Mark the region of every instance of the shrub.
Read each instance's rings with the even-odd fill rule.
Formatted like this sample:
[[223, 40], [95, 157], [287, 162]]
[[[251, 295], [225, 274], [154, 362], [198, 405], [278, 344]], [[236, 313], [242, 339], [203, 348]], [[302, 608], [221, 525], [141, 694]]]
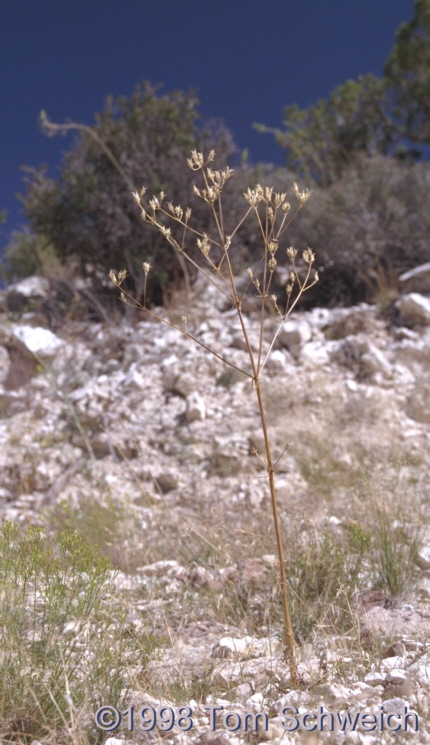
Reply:
[[417, 560], [422, 543], [423, 530], [415, 524], [411, 524], [410, 517], [404, 510], [405, 505], [397, 506], [397, 510], [393, 512], [393, 507], [389, 512], [386, 507], [376, 506], [376, 526], [374, 546], [375, 556], [375, 565], [377, 577], [382, 584], [389, 592], [392, 597], [400, 596], [407, 593], [410, 588], [411, 581], [416, 572]]
[[302, 109], [296, 104], [285, 107], [283, 120], [284, 130], [272, 129], [260, 124], [254, 125], [259, 131], [273, 133], [276, 141], [285, 152], [286, 166], [309, 182], [313, 180], [318, 186], [326, 187], [334, 183], [355, 164], [362, 154], [388, 153], [396, 135], [389, 109], [389, 97], [383, 80], [369, 74], [354, 80], [350, 79], [337, 86], [327, 99], [321, 99], [307, 109]]
[[58, 263], [58, 259], [53, 248], [48, 243], [43, 235], [37, 235], [27, 229], [22, 231], [13, 231], [8, 244], [5, 249], [4, 255], [0, 267], [0, 278], [9, 282], [13, 282], [33, 274], [45, 274], [51, 271]]
[[292, 239], [299, 244], [305, 235], [310, 244], [319, 246], [318, 258], [321, 281], [313, 294], [306, 299], [317, 305], [351, 305], [361, 301], [376, 301], [388, 293], [395, 294], [397, 278], [403, 272], [421, 263], [430, 261], [430, 249], [428, 238], [430, 227], [430, 216], [424, 196], [429, 192], [430, 170], [427, 164], [403, 165], [390, 157], [376, 156], [361, 159], [357, 167], [348, 171], [336, 184], [325, 190], [316, 188], [313, 192], [312, 209], [302, 214], [292, 228]]
[[137, 517], [127, 501], [118, 502], [108, 495], [103, 502], [93, 496], [86, 494], [80, 495], [75, 505], [73, 500], [69, 498], [60, 501], [46, 513], [46, 524], [56, 532], [66, 530], [78, 534], [82, 540], [97, 548], [101, 555], [106, 556], [114, 567], [123, 571], [129, 571], [142, 562], [142, 552], [139, 548], [139, 542], [137, 537], [138, 522]]
[[[66, 723], [70, 728], [82, 709], [96, 708], [106, 700], [119, 700], [126, 685], [125, 656], [121, 641], [122, 611], [113, 594], [112, 573], [108, 559], [100, 556], [86, 543], [70, 531], [60, 531], [52, 541], [37, 527], [26, 531], [16, 524], [5, 522], [0, 531], [0, 724], [3, 738], [30, 739], [60, 730]], [[127, 643], [131, 651], [131, 639]]]
[[346, 525], [345, 534], [338, 536], [327, 531], [319, 532], [310, 527], [306, 535], [293, 539], [294, 549], [291, 553], [287, 570], [292, 589], [292, 614], [295, 627], [299, 630], [300, 637], [305, 639], [317, 628], [336, 628], [337, 632], [347, 629], [351, 626], [352, 620], [350, 604], [357, 589], [359, 576], [363, 570], [364, 558], [370, 547], [372, 535], [356, 522], [351, 522]]
[[[168, 188], [174, 200], [181, 201], [191, 188], [192, 174], [183, 172], [182, 165], [186, 155], [193, 147], [217, 145], [220, 166], [232, 152], [233, 147], [230, 135], [222, 124], [212, 122], [204, 127], [198, 125], [198, 100], [192, 91], [159, 95], [157, 89], [147, 83], [137, 87], [131, 97], [108, 98], [102, 112], [97, 115], [94, 127], [71, 124], [53, 126], [42, 113], [42, 123], [48, 135], [76, 128], [78, 136], [72, 148], [66, 153], [60, 177], [56, 179], [49, 177], [45, 168], [26, 168], [27, 195], [23, 198], [26, 213], [35, 234], [45, 236], [63, 263], [75, 261], [77, 271], [84, 277], [90, 276], [94, 286], [99, 288], [105, 285], [105, 267], [125, 262], [130, 279], [129, 286], [139, 299], [143, 288], [142, 258], [150, 250], [154, 270], [148, 291], [159, 302], [162, 298], [162, 290], [182, 276], [182, 268], [176, 257], [166, 250], [164, 242], [141, 224], [138, 211], [130, 200], [130, 192], [143, 180], [155, 191]], [[196, 204], [196, 219], [201, 213], [201, 206]]]

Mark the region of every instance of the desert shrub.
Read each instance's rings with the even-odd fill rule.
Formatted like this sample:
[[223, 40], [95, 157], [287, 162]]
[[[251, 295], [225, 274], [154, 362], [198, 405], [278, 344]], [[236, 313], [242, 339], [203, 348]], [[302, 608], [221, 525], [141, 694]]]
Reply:
[[290, 578], [293, 620], [297, 635], [302, 639], [306, 638], [319, 627], [331, 627], [345, 631], [352, 623], [350, 604], [358, 585], [359, 578], [364, 567], [364, 560], [370, 546], [371, 538], [370, 534], [354, 521], [347, 524], [344, 534], [337, 535], [327, 531], [319, 533], [311, 528], [306, 535], [298, 538], [292, 537], [294, 548], [289, 559], [287, 573]]
[[19, 231], [13, 231], [7, 244], [0, 265], [0, 278], [8, 282], [13, 282], [28, 276], [36, 274], [44, 274], [52, 269], [58, 264], [58, 260], [55, 254], [55, 250], [49, 244], [44, 236], [27, 229]]
[[419, 553], [420, 539], [419, 532], [415, 527], [412, 533], [410, 527], [404, 522], [397, 522], [393, 528], [394, 521], [385, 510], [378, 508], [376, 513], [377, 525], [375, 544], [376, 566], [380, 581], [393, 597], [401, 595], [409, 589], [410, 582], [416, 570], [416, 561]]
[[[348, 169], [340, 180], [327, 189], [313, 186], [311, 203], [307, 210], [299, 213], [288, 231], [292, 243], [302, 249], [309, 245], [316, 250], [321, 281], [302, 301], [303, 307], [351, 305], [364, 301], [371, 302], [377, 301], [386, 307], [397, 295], [399, 274], [419, 264], [430, 261], [430, 248], [427, 237], [430, 230], [430, 217], [424, 196], [430, 192], [430, 167], [426, 164], [406, 164], [385, 155], [360, 158], [355, 167]], [[290, 191], [294, 181], [294, 174], [287, 169], [262, 164], [237, 173], [238, 182], [270, 184], [277, 190]], [[259, 233], [255, 226], [245, 223], [236, 234], [243, 247], [240, 255], [236, 254], [236, 271], [241, 272], [249, 261], [255, 261], [259, 252]], [[279, 280], [284, 277], [288, 264], [285, 258], [279, 262]], [[237, 215], [235, 194], [227, 194], [232, 206], [231, 215]]]
[[357, 167], [351, 169], [335, 184], [328, 189], [314, 189], [311, 209], [301, 215], [291, 228], [292, 239], [299, 245], [305, 235], [310, 245], [318, 250], [319, 269], [321, 280], [311, 296], [305, 297], [305, 302], [317, 305], [355, 304], [360, 301], [374, 301], [389, 293], [395, 294], [397, 277], [403, 272], [421, 263], [430, 261], [430, 246], [428, 240], [430, 228], [430, 215], [427, 206], [430, 183], [430, 169], [427, 164], [403, 165], [389, 157], [375, 156], [361, 159]]
[[108, 495], [103, 502], [90, 495], [81, 495], [75, 503], [70, 497], [59, 501], [45, 516], [46, 523], [50, 531], [61, 532], [65, 530], [78, 534], [82, 540], [97, 548], [101, 555], [106, 556], [114, 567], [124, 571], [132, 569], [137, 564], [142, 562], [142, 552], [138, 550], [137, 530], [138, 524], [137, 516], [133, 511], [127, 501], [119, 503]]
[[[125, 652], [122, 640], [122, 609], [113, 592], [111, 564], [71, 531], [61, 531], [51, 540], [38, 528], [24, 529], [17, 524], [5, 522], [0, 529], [0, 727], [4, 741], [30, 739], [57, 731], [66, 725], [72, 728], [81, 711], [95, 710], [105, 699], [119, 699], [127, 684]], [[128, 650], [132, 650], [131, 640], [127, 639]]]
[[[182, 268], [177, 256], [166, 249], [165, 243], [142, 223], [138, 210], [130, 199], [130, 192], [144, 181], [155, 192], [168, 189], [175, 201], [181, 201], [190, 191], [194, 176], [181, 167], [191, 148], [216, 146], [220, 166], [231, 153], [233, 146], [230, 135], [221, 123], [212, 122], [204, 126], [198, 126], [198, 100], [192, 91], [161, 94], [147, 82], [137, 87], [130, 97], [108, 98], [102, 112], [97, 114], [94, 127], [79, 125], [53, 126], [44, 115], [41, 119], [48, 134], [75, 128], [78, 134], [72, 147], [65, 155], [59, 179], [50, 177], [45, 168], [26, 168], [27, 193], [23, 198], [26, 213], [34, 234], [45, 236], [63, 263], [75, 262], [77, 272], [84, 277], [90, 276], [94, 287], [106, 285], [106, 267], [125, 264], [129, 275], [129, 287], [140, 298], [143, 286], [142, 259], [150, 253], [153, 269], [148, 293], [158, 301], [162, 299], [162, 290], [182, 276]], [[197, 202], [194, 206], [197, 222], [202, 211]]]
[[284, 152], [286, 165], [299, 176], [322, 187], [327, 187], [334, 183], [355, 164], [362, 154], [388, 153], [396, 137], [396, 130], [391, 117], [388, 94], [383, 80], [369, 74], [355, 79], [347, 80], [336, 87], [327, 99], [321, 99], [308, 108], [301, 108], [296, 104], [287, 106], [284, 111], [283, 121], [284, 129], [273, 129], [261, 124], [254, 125], [259, 131], [272, 133]]
[[414, 15], [411, 21], [402, 23], [396, 33], [396, 41], [384, 65], [385, 80], [393, 100], [396, 117], [400, 125], [399, 129], [402, 135], [418, 146], [415, 154], [420, 157], [422, 146], [430, 144], [430, 127], [429, 123], [430, 103], [430, 4], [429, 0], [414, 0]]

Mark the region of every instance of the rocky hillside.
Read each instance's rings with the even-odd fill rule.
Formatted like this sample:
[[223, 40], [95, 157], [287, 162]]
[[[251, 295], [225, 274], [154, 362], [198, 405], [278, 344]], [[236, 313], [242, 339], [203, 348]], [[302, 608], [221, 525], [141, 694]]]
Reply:
[[[220, 718], [216, 736], [206, 706], [224, 706], [224, 711], [268, 713], [269, 729], [259, 738], [277, 742], [285, 735], [281, 711], [288, 706], [315, 712], [322, 703], [330, 712], [403, 712], [405, 704], [420, 717], [420, 743], [429, 742], [430, 614], [429, 440], [430, 436], [430, 264], [402, 277], [403, 292], [387, 318], [374, 305], [296, 312], [285, 324], [267, 366], [264, 389], [275, 458], [288, 446], [277, 466], [277, 488], [295, 605], [293, 619], [299, 644], [301, 690], [292, 690], [281, 650], [282, 624], [277, 593], [275, 545], [262, 453], [263, 445], [255, 394], [249, 381], [176, 331], [145, 317], [116, 325], [69, 321], [53, 333], [37, 309], [49, 290], [44, 280], [32, 277], [3, 292], [0, 334], [0, 509], [3, 520], [42, 526], [49, 532], [70, 525], [109, 556], [117, 570], [116, 587], [126, 598], [128, 627], [155, 640], [131, 692], [137, 705], [187, 705], [194, 709], [193, 731], [185, 735], [176, 726], [167, 739], [172, 742], [243, 742], [250, 738]], [[173, 320], [186, 313], [189, 331], [240, 368], [248, 362], [234, 309], [220, 308], [210, 292], [197, 286], [192, 301], [161, 312]], [[391, 742], [391, 733], [361, 728], [361, 732], [318, 735], [328, 742], [362, 743]], [[288, 742], [310, 742], [301, 723]], [[246, 316], [251, 339], [258, 337], [258, 317]], [[326, 580], [338, 572], [339, 582], [331, 589]], [[314, 581], [315, 592], [300, 596]], [[127, 733], [120, 728], [114, 737], [125, 739]], [[360, 549], [349, 540], [360, 535]]]

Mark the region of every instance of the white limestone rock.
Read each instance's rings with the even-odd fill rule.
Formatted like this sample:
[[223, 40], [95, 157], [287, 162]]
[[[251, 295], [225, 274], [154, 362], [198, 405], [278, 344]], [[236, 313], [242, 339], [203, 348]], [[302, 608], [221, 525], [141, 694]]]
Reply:
[[402, 297], [395, 303], [395, 307], [399, 310], [406, 322], [412, 325], [417, 324], [426, 325], [430, 325], [430, 298], [418, 293], [411, 293]]
[[186, 421], [189, 423], [196, 421], [203, 421], [206, 417], [206, 406], [203, 398], [198, 393], [194, 391], [188, 395], [186, 402]]
[[43, 358], [50, 358], [55, 356], [64, 345], [64, 342], [60, 339], [48, 329], [41, 327], [37, 327], [22, 325], [13, 328], [12, 333], [32, 353]]
[[399, 278], [399, 282], [403, 291], [407, 293], [415, 292], [422, 293], [430, 293], [430, 262], [416, 267], [415, 268], [404, 273]]
[[295, 356], [299, 353], [304, 344], [310, 341], [312, 337], [312, 329], [310, 325], [306, 320], [302, 319], [295, 320], [289, 319], [284, 324], [277, 338], [277, 346], [285, 347]]

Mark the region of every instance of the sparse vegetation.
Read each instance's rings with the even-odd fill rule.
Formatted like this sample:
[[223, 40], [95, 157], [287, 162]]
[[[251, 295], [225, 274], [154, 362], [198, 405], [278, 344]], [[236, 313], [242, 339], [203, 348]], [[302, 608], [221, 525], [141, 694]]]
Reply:
[[45, 521], [49, 530], [57, 533], [66, 530], [77, 534], [84, 541], [99, 551], [102, 555], [107, 557], [114, 568], [124, 571], [130, 571], [142, 561], [142, 552], [139, 551], [137, 514], [125, 498], [120, 502], [107, 495], [103, 504], [92, 495], [82, 496], [77, 504], [70, 499], [64, 499], [57, 503], [55, 507], [45, 513]]
[[115, 598], [110, 563], [71, 531], [61, 531], [51, 539], [39, 528], [24, 529], [15, 523], [4, 522], [0, 532], [0, 634], [1, 644], [0, 707], [0, 728], [3, 742], [21, 742], [62, 732], [71, 734], [81, 718], [87, 724], [88, 710], [99, 705], [107, 695], [119, 699], [129, 684], [131, 640], [124, 637], [124, 610]]
[[375, 511], [376, 520], [374, 542], [375, 562], [378, 577], [392, 597], [399, 597], [408, 592], [417, 569], [417, 559], [422, 540], [422, 528], [417, 523], [417, 517], [411, 514], [407, 508], [404, 512], [405, 504], [401, 510], [394, 500], [387, 505], [377, 507]]
[[[2, 276], [10, 281], [36, 271], [50, 278], [53, 298], [23, 300], [8, 310], [8, 321], [19, 321], [24, 311], [35, 324], [50, 304], [49, 317], [102, 320], [109, 332], [84, 324], [66, 340], [86, 348], [69, 359], [70, 370], [32, 357], [26, 390], [2, 391], [0, 404], [7, 454], [0, 496], [2, 509], [14, 519], [0, 526], [0, 740], [6, 744], [93, 745], [107, 738], [93, 721], [97, 706], [205, 704], [226, 697], [239, 704], [257, 693], [269, 712], [281, 697], [302, 708], [304, 695], [327, 704], [338, 686], [340, 699], [370, 672], [381, 674], [386, 657], [405, 667], [428, 655], [428, 560], [420, 555], [428, 535], [425, 397], [426, 329], [396, 329], [404, 357], [378, 378], [350, 336], [388, 335], [385, 320], [394, 320], [400, 273], [429, 260], [428, 163], [417, 163], [418, 147], [428, 144], [428, 48], [430, 0], [415, 0], [415, 19], [401, 28], [382, 81], [371, 75], [340, 85], [329, 98], [304, 111], [291, 105], [286, 111], [286, 132], [274, 132], [286, 152], [287, 168], [239, 167], [233, 180], [226, 163], [234, 148], [224, 127], [199, 127], [195, 93], [162, 94], [147, 83], [128, 98], [109, 99], [93, 126], [42, 122], [46, 133], [79, 131], [57, 181], [42, 170], [28, 169], [25, 205], [32, 231], [12, 235]], [[351, 305], [363, 300], [378, 303], [379, 314], [336, 315], [320, 330], [327, 340], [329, 365], [281, 350], [272, 358], [281, 328], [294, 307]], [[205, 420], [188, 421], [188, 385], [167, 370], [182, 363], [171, 330], [200, 345], [185, 374], [195, 386], [211, 386]], [[106, 268], [122, 266], [109, 274], [124, 301], [143, 312], [144, 322], [117, 329], [111, 324], [118, 296], [107, 280]], [[410, 603], [420, 608], [420, 626], [408, 633], [377, 627]], [[423, 662], [414, 702], [423, 720], [428, 711], [428, 664]], [[216, 653], [219, 640], [226, 635], [240, 641], [251, 635], [252, 651]], [[314, 193], [310, 209], [300, 210], [309, 195], [294, 184], [304, 173]], [[189, 292], [195, 278], [203, 274], [210, 291]], [[236, 414], [242, 430], [237, 440], [225, 434], [225, 422], [234, 431]], [[221, 335], [235, 314], [236, 324], [224, 349]], [[154, 319], [167, 327], [166, 347], [156, 334]], [[266, 648], [267, 668], [259, 672], [259, 644]], [[217, 147], [215, 166], [199, 152]], [[235, 403], [249, 407], [249, 418], [241, 418]], [[222, 314], [212, 308], [214, 295], [224, 303]], [[151, 400], [153, 381], [158, 384], [156, 412]], [[384, 699], [379, 683], [368, 700]], [[393, 396], [405, 413], [392, 415]], [[406, 380], [403, 400], [393, 388]], [[253, 431], [259, 411], [263, 434]], [[160, 361], [168, 347], [171, 356], [164, 367]], [[183, 280], [188, 293], [174, 295]], [[145, 180], [150, 194], [135, 190]], [[194, 300], [202, 317], [191, 316]], [[192, 148], [188, 171], [182, 163]], [[111, 348], [107, 335], [119, 334]]]

